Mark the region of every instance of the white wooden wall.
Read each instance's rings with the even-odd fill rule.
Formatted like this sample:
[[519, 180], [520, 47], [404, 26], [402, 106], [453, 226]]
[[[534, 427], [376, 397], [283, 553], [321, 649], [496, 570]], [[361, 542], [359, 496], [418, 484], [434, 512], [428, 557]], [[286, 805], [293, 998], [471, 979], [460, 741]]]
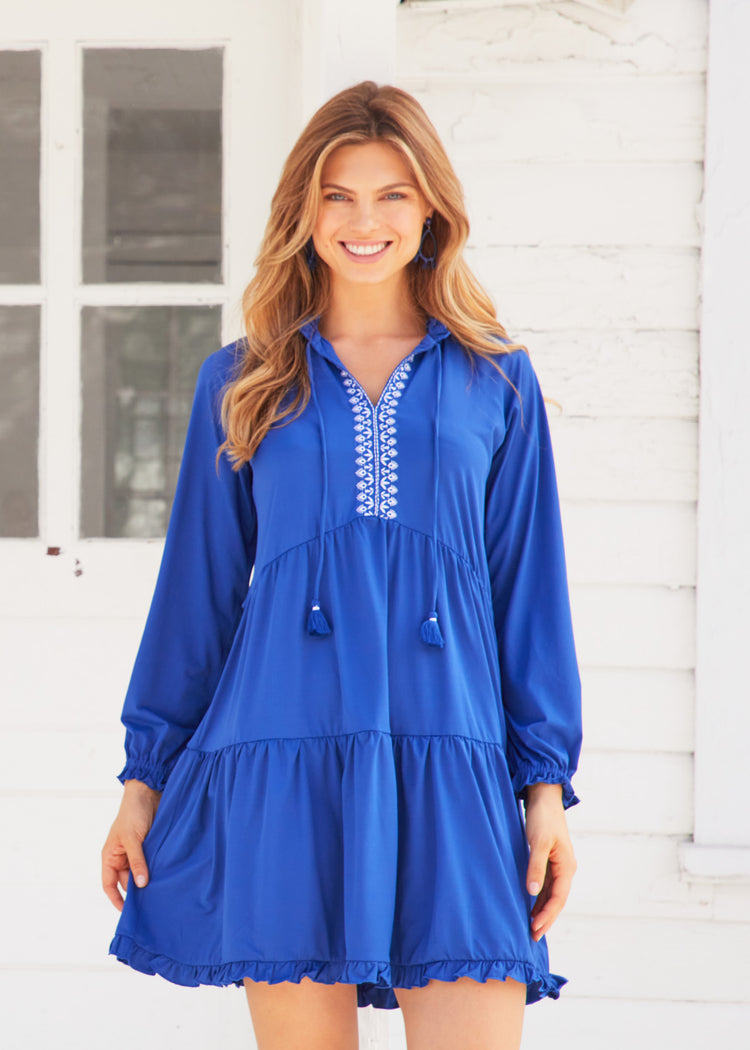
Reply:
[[527, 1010], [525, 1047], [596, 1048], [733, 1045], [750, 1020], [750, 890], [747, 885], [692, 885], [680, 876], [680, 845], [693, 834], [693, 787], [697, 466], [698, 462], [699, 314], [708, 0], [636, 0], [622, 17], [580, 3], [430, 3], [407, 4], [399, 18], [398, 78], [422, 100], [449, 148], [465, 187], [472, 223], [470, 259], [491, 293], [512, 336], [527, 343], [547, 397], [560, 403], [549, 407], [560, 483], [576, 633], [584, 688], [585, 746], [577, 783], [583, 804], [568, 813], [580, 866], [568, 907], [549, 937], [552, 968], [571, 979], [560, 999]]
[[[246, 4], [222, 0], [220, 26], [184, 18], [198, 3], [153, 8], [138, 0], [116, 33], [129, 43], [155, 38], [220, 36], [230, 42], [235, 71], [249, 52], [268, 57], [267, 78], [280, 75], [272, 55], [296, 53], [278, 111], [265, 110], [275, 165], [302, 120], [322, 97], [361, 76], [394, 77], [422, 100], [442, 135], [465, 185], [472, 224], [470, 260], [493, 295], [510, 334], [527, 343], [548, 397], [559, 473], [577, 639], [584, 685], [585, 747], [577, 783], [583, 802], [569, 814], [580, 866], [569, 906], [549, 937], [552, 968], [571, 979], [558, 1002], [546, 1001], [527, 1010], [524, 1050], [553, 1045], [563, 1050], [740, 1045], [750, 1021], [750, 899], [747, 884], [695, 884], [680, 877], [679, 849], [693, 835], [693, 784], [699, 311], [708, 0], [636, 0], [631, 4], [545, 0], [414, 0], [396, 9], [396, 55], [388, 53], [393, 32], [385, 23], [371, 64], [360, 51], [354, 68], [344, 34], [321, 56], [319, 17], [339, 25], [345, 0], [298, 0], [295, 24], [301, 39], [281, 45], [281, 20], [253, 27]], [[60, 559], [44, 558], [40, 542], [4, 545], [0, 615], [4, 662], [0, 754], [0, 985], [3, 1047], [108, 1050], [253, 1046], [244, 996], [235, 989], [186, 990], [131, 972], [105, 955], [116, 916], [98, 886], [99, 849], [117, 803], [122, 734], [116, 722], [158, 564], [159, 544], [79, 545], [72, 541]], [[100, 4], [75, 0], [54, 32], [52, 61], [75, 39], [102, 39], [114, 32]], [[362, 1045], [380, 1050], [404, 1048], [401, 1014], [360, 1010]], [[240, 250], [233, 268], [233, 294], [253, 253], [247, 230], [260, 234], [256, 204], [229, 235]], [[9, 15], [4, 32], [35, 42], [34, 3]], [[229, 173], [235, 200], [243, 193], [244, 160]], [[242, 135], [241, 109], [232, 109], [235, 140]], [[73, 150], [73, 138], [46, 148]], [[126, 571], [118, 561], [118, 548], [130, 557]], [[85, 574], [74, 578], [77, 556]]]

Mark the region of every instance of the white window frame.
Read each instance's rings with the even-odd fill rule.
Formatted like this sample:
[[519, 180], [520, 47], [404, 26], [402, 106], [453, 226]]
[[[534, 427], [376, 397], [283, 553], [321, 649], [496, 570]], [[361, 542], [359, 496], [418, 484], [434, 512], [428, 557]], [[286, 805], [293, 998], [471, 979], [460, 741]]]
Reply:
[[702, 276], [701, 381], [699, 439], [695, 781], [694, 840], [681, 846], [681, 863], [685, 880], [750, 882], [750, 825], [745, 794], [750, 733], [750, 689], [746, 658], [750, 643], [750, 419], [747, 404], [750, 388], [750, 356], [747, 351], [748, 247], [750, 240], [750, 144], [737, 123], [736, 114], [750, 112], [750, 75], [745, 48], [750, 32], [750, 5], [724, 0], [710, 0]]
[[[106, 615], [118, 593], [120, 615], [142, 617], [154, 580], [164, 539], [88, 538], [80, 537], [81, 437], [80, 317], [83, 306], [215, 305], [221, 309], [221, 342], [227, 342], [241, 334], [241, 293], [250, 278], [281, 164], [299, 125], [301, 83], [294, 85], [299, 69], [300, 34], [298, 4], [269, 5], [263, 0], [249, 0], [240, 19], [236, 0], [220, 0], [194, 9], [187, 24], [180, 6], [158, 6], [147, 0], [135, 0], [125, 9], [99, 5], [94, 16], [89, 5], [58, 5], [47, 0], [13, 10], [13, 36], [0, 39], [2, 50], [41, 51], [40, 283], [0, 286], [0, 304], [40, 306], [39, 534], [33, 538], [0, 538], [0, 564], [9, 583], [0, 602], [0, 615], [37, 615], [40, 594], [45, 595], [45, 613], [52, 616]], [[106, 48], [223, 49], [222, 130], [222, 283], [173, 283], [85, 284], [81, 283], [81, 229], [83, 178], [83, 51]]]

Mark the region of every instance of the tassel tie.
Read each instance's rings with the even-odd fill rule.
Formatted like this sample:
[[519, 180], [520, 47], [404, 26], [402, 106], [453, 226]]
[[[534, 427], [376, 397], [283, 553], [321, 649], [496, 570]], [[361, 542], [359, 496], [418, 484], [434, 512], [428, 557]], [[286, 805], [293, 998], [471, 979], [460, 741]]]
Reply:
[[[332, 629], [320, 604], [319, 591], [321, 581], [324, 552], [324, 534], [327, 504], [328, 478], [327, 453], [325, 426], [315, 387], [310, 345], [312, 336], [317, 332], [317, 319], [303, 326], [302, 331], [308, 338], [306, 353], [313, 401], [317, 413], [321, 438], [323, 483], [319, 535], [318, 561], [313, 594], [307, 618], [307, 633], [312, 636], [324, 636], [330, 634]], [[438, 359], [435, 415], [433, 427], [433, 519], [432, 542], [433, 595], [431, 608], [420, 628], [420, 637], [425, 643], [442, 649], [446, 645], [439, 625], [437, 608], [438, 586], [437, 519], [439, 481], [439, 413], [442, 385], [442, 343], [436, 339]], [[431, 318], [429, 326], [446, 331], [440, 323]]]
[[324, 421], [320, 408], [313, 379], [313, 372], [309, 341], [307, 347], [307, 358], [312, 394], [318, 417], [321, 434], [323, 485], [323, 490], [321, 511], [319, 527], [319, 549], [318, 562], [313, 596], [307, 622], [307, 633], [313, 636], [324, 636], [331, 633], [331, 627], [320, 605], [319, 592], [322, 573], [324, 546], [324, 530], [326, 513], [328, 472], [327, 465], [327, 452]]
[[434, 595], [430, 612], [421, 625], [420, 634], [422, 640], [431, 645], [442, 648], [445, 644], [439, 625], [437, 609], [438, 574], [437, 537], [437, 519], [439, 472], [439, 414], [442, 380], [442, 344], [438, 341], [437, 348], [438, 357], [436, 402], [433, 433], [434, 442], [433, 459], [433, 527], [432, 531]]

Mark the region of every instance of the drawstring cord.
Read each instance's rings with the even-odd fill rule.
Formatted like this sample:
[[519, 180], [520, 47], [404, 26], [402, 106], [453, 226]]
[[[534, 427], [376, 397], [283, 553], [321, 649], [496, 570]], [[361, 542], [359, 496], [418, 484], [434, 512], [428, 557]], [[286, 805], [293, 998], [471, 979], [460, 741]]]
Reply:
[[431, 610], [421, 626], [420, 633], [422, 640], [431, 645], [443, 648], [444, 640], [439, 626], [437, 608], [438, 578], [437, 527], [438, 494], [439, 478], [439, 427], [440, 405], [442, 382], [442, 344], [438, 341], [437, 346], [438, 359], [436, 403], [435, 409], [433, 439], [433, 527], [432, 531], [434, 595]]
[[314, 382], [310, 345], [309, 341], [306, 350], [312, 395], [317, 412], [321, 435], [322, 455], [323, 488], [321, 512], [319, 527], [319, 555], [313, 596], [307, 622], [307, 633], [314, 636], [326, 635], [331, 633], [331, 628], [321, 608], [319, 600], [319, 591], [322, 573], [324, 546], [324, 532], [327, 502], [327, 487], [328, 481], [327, 452], [324, 419], [319, 405]]
[[[319, 526], [319, 541], [318, 560], [313, 595], [307, 620], [307, 633], [312, 636], [324, 636], [330, 634], [332, 629], [320, 605], [319, 591], [321, 582], [324, 552], [324, 540], [328, 487], [328, 472], [325, 424], [317, 395], [313, 372], [311, 349], [312, 336], [317, 332], [317, 318], [302, 327], [302, 332], [308, 339], [306, 352], [312, 397], [317, 414], [321, 439], [323, 480], [321, 510]], [[420, 628], [420, 637], [425, 643], [440, 648], [444, 647], [445, 642], [439, 626], [437, 609], [438, 581], [437, 524], [439, 483], [439, 423], [443, 365], [442, 342], [435, 340], [438, 357], [435, 413], [433, 424], [433, 516], [432, 539], [433, 591], [432, 607]]]

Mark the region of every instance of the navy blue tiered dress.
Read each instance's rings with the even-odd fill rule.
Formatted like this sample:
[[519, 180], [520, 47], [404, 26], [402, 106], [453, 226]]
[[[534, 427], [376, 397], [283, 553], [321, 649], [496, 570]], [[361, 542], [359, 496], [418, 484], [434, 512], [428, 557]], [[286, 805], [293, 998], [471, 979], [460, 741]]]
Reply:
[[396, 366], [375, 406], [312, 321], [302, 327], [313, 394], [302, 415], [269, 431], [249, 463], [236, 473], [215, 453], [224, 436], [219, 417], [220, 390], [239, 360], [241, 346], [234, 342], [209, 355], [200, 370], [159, 576], [124, 705], [127, 761], [119, 779], [137, 778], [164, 792], [144, 846], [151, 879], [143, 890], [131, 883], [110, 952], [134, 968], [184, 985], [311, 980], [357, 984], [359, 1006], [398, 1007], [393, 989], [468, 976], [480, 981], [509, 976], [527, 984], [527, 1003], [558, 994], [565, 979], [549, 972], [547, 946], [530, 938], [531, 898], [524, 887], [528, 853], [519, 794], [533, 782], [562, 783], [565, 807], [578, 802], [571, 785], [581, 743], [581, 703], [553, 457], [542, 395], [528, 355], [520, 349], [499, 358], [509, 382], [485, 359], [467, 352], [440, 321], [430, 317], [425, 338]]

